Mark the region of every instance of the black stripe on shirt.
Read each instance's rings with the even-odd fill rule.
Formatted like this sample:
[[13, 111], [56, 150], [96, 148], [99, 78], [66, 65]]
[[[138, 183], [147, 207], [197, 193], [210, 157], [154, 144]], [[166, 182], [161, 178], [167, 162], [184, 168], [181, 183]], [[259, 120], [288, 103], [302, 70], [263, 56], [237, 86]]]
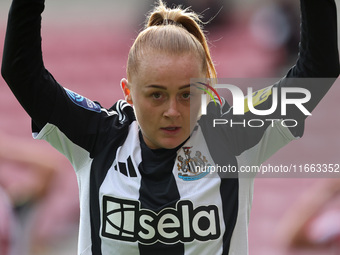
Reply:
[[90, 210], [91, 230], [92, 254], [97, 255], [102, 255], [101, 249], [100, 226], [101, 228], [100, 215], [100, 210], [99, 191], [102, 184], [109, 170], [113, 163], [114, 159], [113, 155], [116, 155], [117, 150], [124, 142], [126, 138], [128, 133], [127, 127], [121, 134], [121, 135], [111, 140], [111, 141], [102, 151], [102, 152], [95, 157], [92, 163], [90, 177]]
[[[177, 151], [180, 146], [174, 149], [170, 150], [165, 149], [153, 150], [147, 147], [147, 146], [143, 140], [141, 133], [140, 137], [142, 152], [142, 162], [139, 167], [140, 173], [142, 177], [141, 181], [140, 194], [139, 200], [141, 204], [141, 208], [152, 210], [153, 212], [158, 213], [165, 208], [176, 208], [176, 204], [180, 200], [180, 196], [175, 179], [172, 172], [177, 155]], [[172, 255], [174, 254], [179, 255], [184, 254], [184, 243], [166, 244], [157, 241], [154, 245], [149, 245], [139, 244], [140, 255]]]

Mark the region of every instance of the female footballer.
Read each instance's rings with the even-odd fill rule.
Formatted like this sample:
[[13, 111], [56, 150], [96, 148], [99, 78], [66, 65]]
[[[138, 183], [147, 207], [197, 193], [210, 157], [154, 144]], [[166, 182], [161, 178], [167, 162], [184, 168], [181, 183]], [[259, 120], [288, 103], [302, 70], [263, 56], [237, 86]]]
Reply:
[[[197, 167], [204, 169], [215, 166], [230, 166], [237, 169], [247, 165], [259, 165], [279, 149], [294, 139], [302, 136], [306, 114], [290, 106], [284, 116], [279, 108], [263, 118], [276, 119], [258, 128], [235, 126], [211, 127], [212, 119], [236, 120], [253, 118], [253, 114], [248, 111], [241, 116], [233, 116], [233, 109], [222, 99], [207, 105], [206, 114], [200, 116], [201, 93], [211, 87], [209, 81], [192, 83], [191, 78], [199, 79], [216, 78], [216, 73], [198, 17], [195, 13], [178, 8], [168, 9], [161, 0], [150, 14], [144, 30], [139, 34], [129, 52], [127, 64], [127, 77], [120, 82], [126, 100], [120, 100], [108, 109], [60, 85], [44, 67], [41, 46], [41, 17], [45, 0], [13, 0], [9, 16], [2, 66], [2, 75], [17, 98], [32, 119], [33, 136], [37, 139], [44, 139], [67, 157], [73, 165], [78, 179], [81, 208], [78, 253], [83, 255], [120, 254], [186, 254], [248, 254], [247, 230], [253, 191], [253, 178], [239, 178], [238, 174], [224, 175], [218, 172], [200, 172]], [[339, 61], [337, 45], [337, 27], [336, 8], [334, 0], [301, 0], [301, 12], [302, 18], [300, 52], [296, 63], [281, 80], [268, 89], [261, 91], [261, 97], [253, 100], [257, 109], [269, 109], [275, 95], [281, 98], [281, 94], [274, 91], [292, 87], [301, 87], [311, 92], [311, 98], [304, 106], [310, 113], [323, 97], [339, 75]], [[297, 125], [282, 125], [282, 119], [294, 119]], [[299, 78], [313, 78], [311, 82], [305, 83]], [[314, 78], [326, 78], [314, 83]]]

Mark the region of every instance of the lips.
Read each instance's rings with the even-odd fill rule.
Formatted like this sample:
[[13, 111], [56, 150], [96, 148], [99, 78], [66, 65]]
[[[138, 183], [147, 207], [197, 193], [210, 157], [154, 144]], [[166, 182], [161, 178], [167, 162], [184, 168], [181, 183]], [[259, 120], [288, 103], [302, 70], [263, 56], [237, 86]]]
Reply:
[[173, 131], [179, 128], [180, 127], [168, 127], [163, 129], [167, 130], [172, 131]]
[[171, 126], [169, 127], [165, 127], [160, 129], [167, 134], [173, 135], [178, 133], [179, 132], [181, 128], [180, 127]]

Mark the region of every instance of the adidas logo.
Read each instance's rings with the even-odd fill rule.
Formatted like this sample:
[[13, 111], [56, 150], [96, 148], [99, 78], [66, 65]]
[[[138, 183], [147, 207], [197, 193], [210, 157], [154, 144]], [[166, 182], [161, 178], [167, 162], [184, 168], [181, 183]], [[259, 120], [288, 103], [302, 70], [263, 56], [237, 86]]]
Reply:
[[128, 177], [137, 177], [136, 171], [132, 162], [131, 157], [132, 156], [129, 156], [126, 163], [124, 162], [117, 162], [119, 163], [114, 166], [114, 168], [117, 172], [118, 171]]

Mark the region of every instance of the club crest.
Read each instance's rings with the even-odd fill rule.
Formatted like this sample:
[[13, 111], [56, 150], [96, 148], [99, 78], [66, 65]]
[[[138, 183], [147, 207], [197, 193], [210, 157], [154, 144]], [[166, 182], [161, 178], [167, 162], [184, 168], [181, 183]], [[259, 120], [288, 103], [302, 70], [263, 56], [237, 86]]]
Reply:
[[178, 161], [177, 166], [179, 172], [177, 176], [185, 181], [191, 181], [198, 180], [206, 176], [209, 172], [210, 171], [201, 171], [204, 169], [210, 169], [206, 166], [209, 166], [208, 161], [204, 155], [199, 151], [196, 151], [194, 157], [191, 157], [191, 148], [193, 147], [183, 147], [184, 154], [185, 158], [183, 158], [180, 154], [177, 158]]

